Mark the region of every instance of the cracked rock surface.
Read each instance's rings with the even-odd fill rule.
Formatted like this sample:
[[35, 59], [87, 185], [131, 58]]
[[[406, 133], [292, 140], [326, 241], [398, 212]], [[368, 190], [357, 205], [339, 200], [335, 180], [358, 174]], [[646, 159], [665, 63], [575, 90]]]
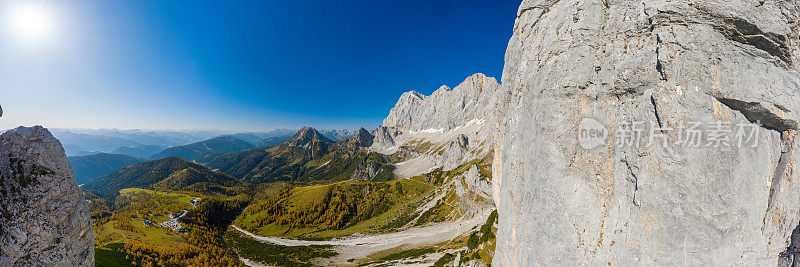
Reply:
[[0, 136], [0, 204], [0, 266], [94, 266], [94, 235], [92, 231], [88, 205], [76, 183], [73, 173], [60, 142], [51, 135], [49, 131], [39, 126], [30, 128], [20, 127], [9, 131]]
[[469, 77], [455, 88], [451, 89], [444, 85], [429, 96], [425, 96], [415, 91], [406, 92], [400, 98], [381, 126], [394, 128], [406, 131], [419, 131], [433, 129], [440, 129], [447, 131], [463, 125], [474, 119], [483, 119], [493, 117], [495, 93], [498, 91], [499, 85], [495, 79], [479, 73]]
[[[800, 172], [796, 172], [798, 148], [798, 113], [800, 109], [800, 50], [798, 46], [800, 9], [795, 1], [714, 1], [523, 0], [506, 54], [501, 90], [507, 102], [502, 100], [494, 168], [494, 196], [499, 212], [499, 228], [494, 266], [565, 265], [730, 265], [783, 266], [800, 264], [797, 247], [800, 242]], [[731, 138], [731, 146], [685, 146], [677, 143], [679, 131], [658, 131], [666, 135], [667, 145], [621, 145], [616, 142], [618, 128], [635, 121], [644, 122], [646, 135], [651, 127], [679, 129], [683, 122], [721, 122], [733, 130], [735, 124], [758, 122], [757, 145], [738, 146]], [[600, 122], [608, 131], [607, 141], [599, 147], [584, 149], [578, 144], [579, 124], [587, 118]]]

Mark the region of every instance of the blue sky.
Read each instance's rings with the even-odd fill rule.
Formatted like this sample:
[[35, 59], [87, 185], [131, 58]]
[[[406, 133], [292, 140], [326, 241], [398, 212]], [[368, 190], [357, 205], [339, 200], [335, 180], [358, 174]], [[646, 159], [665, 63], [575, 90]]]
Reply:
[[[473, 73], [480, 72], [500, 79], [505, 49], [512, 32], [518, 0], [450, 1], [124, 1], [0, 1], [0, 102], [5, 114], [0, 120], [0, 128], [39, 124], [48, 127], [146, 129], [218, 129], [261, 130], [308, 125], [323, 128], [375, 128], [403, 92], [414, 89], [428, 95], [444, 83], [453, 87]], [[35, 35], [26, 33], [16, 19], [21, 10], [29, 10], [32, 2], [48, 29]]]

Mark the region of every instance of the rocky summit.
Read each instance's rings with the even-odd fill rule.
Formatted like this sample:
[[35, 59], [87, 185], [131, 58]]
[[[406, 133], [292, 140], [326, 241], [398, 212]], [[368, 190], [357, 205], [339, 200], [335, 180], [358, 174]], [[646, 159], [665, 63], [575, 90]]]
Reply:
[[390, 111], [389, 115], [384, 120], [382, 126], [412, 131], [417, 131], [433, 129], [440, 129], [449, 130], [461, 126], [474, 119], [480, 119], [489, 117], [493, 115], [493, 98], [500, 86], [494, 78], [478, 73], [469, 77], [463, 82], [453, 89], [444, 85], [428, 97], [414, 91], [406, 92], [400, 98], [397, 103]]
[[[500, 86], [494, 78], [478, 73], [467, 78], [453, 89], [443, 85], [428, 97], [415, 91], [410, 91], [403, 94], [384, 120], [381, 126], [374, 131], [375, 138], [371, 150], [389, 154], [411, 149], [414, 143], [422, 143], [442, 146], [440, 151], [427, 151], [421, 154], [435, 154], [433, 161], [449, 170], [459, 165], [465, 159], [473, 158], [492, 150], [496, 126], [484, 122], [497, 120], [499, 101], [504, 94], [500, 91]], [[409, 151], [418, 155], [420, 151]]]
[[[798, 47], [800, 8], [793, 1], [718, 1], [714, 0], [670, 1], [563, 1], [525, 0], [519, 8], [513, 34], [507, 49], [502, 80], [502, 103], [493, 176], [500, 223], [494, 265], [729, 265], [788, 266], [797, 263], [800, 212], [800, 172], [795, 172], [800, 98], [799, 51]], [[702, 125], [696, 144], [682, 142], [693, 125]], [[637, 125], [642, 126], [643, 142], [630, 142], [630, 132]], [[737, 135], [741, 125], [759, 125], [744, 132], [752, 139]], [[584, 145], [585, 137], [595, 138]]]
[[20, 127], [9, 131], [0, 136], [0, 203], [0, 249], [0, 266], [94, 266], [94, 236], [92, 231], [88, 205], [76, 183], [73, 173], [60, 143], [44, 128], [38, 126], [30, 128]]

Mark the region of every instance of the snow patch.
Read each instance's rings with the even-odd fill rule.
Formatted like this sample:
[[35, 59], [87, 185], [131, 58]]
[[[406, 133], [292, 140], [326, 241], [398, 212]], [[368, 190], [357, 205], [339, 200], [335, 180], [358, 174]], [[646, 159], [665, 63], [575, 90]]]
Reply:
[[429, 134], [438, 133], [444, 133], [444, 128], [437, 129], [431, 128], [432, 129], [427, 129], [419, 131], [409, 131], [409, 132], [411, 135], [415, 135], [419, 133], [425, 133]]

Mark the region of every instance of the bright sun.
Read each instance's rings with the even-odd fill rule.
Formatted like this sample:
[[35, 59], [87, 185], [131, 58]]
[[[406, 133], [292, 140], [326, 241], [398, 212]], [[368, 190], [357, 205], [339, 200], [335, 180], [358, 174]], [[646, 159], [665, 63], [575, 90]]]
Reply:
[[16, 10], [12, 15], [12, 26], [14, 30], [26, 37], [31, 38], [40, 38], [49, 34], [53, 27], [49, 18], [41, 8], [35, 7], [27, 7]]

